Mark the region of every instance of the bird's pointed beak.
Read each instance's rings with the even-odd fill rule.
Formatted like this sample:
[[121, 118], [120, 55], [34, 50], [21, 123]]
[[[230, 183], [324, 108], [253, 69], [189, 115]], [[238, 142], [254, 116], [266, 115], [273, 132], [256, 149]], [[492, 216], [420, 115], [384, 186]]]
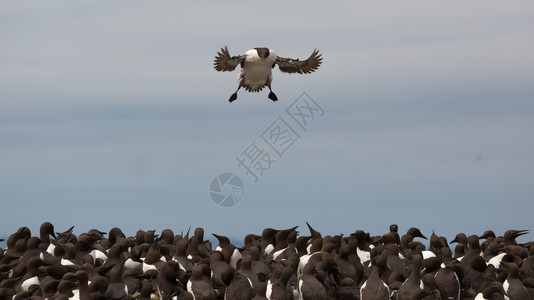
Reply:
[[528, 234], [529, 232], [529, 230], [519, 230], [517, 234], [518, 237], [522, 235]]

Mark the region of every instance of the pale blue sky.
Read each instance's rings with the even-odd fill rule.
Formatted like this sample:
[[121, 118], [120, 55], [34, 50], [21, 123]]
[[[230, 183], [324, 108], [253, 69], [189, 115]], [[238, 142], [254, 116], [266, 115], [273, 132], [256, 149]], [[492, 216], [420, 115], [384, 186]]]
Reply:
[[[140, 229], [172, 229], [178, 232], [202, 225], [209, 232], [242, 238], [247, 233], [260, 233], [264, 227], [284, 228], [298, 225], [306, 235], [305, 220], [325, 234], [351, 233], [360, 228], [373, 234], [385, 233], [390, 223], [397, 223], [402, 232], [415, 225], [430, 236], [432, 229], [451, 240], [456, 233], [479, 234], [490, 228], [501, 234], [508, 229], [533, 229], [534, 157], [534, 4], [530, 1], [410, 1], [383, 3], [344, 0], [325, 7], [323, 2], [234, 2], [192, 3], [125, 1], [3, 1], [0, 5], [0, 161], [0, 237], [27, 225], [36, 234], [43, 220], [54, 223], [58, 232], [74, 225], [78, 234], [91, 228], [106, 230], [118, 225], [129, 235]], [[276, 67], [272, 86], [280, 101], [272, 104], [265, 91], [255, 95], [241, 90], [235, 103], [226, 102], [237, 86], [236, 73], [217, 73], [212, 67], [214, 54], [226, 44], [234, 56], [259, 45], [275, 49], [280, 56], [306, 58], [316, 47], [323, 53], [324, 64], [312, 75], [281, 74]], [[295, 127], [301, 136], [257, 183], [237, 166], [236, 158], [278, 117], [286, 118], [285, 109], [304, 91], [324, 109], [324, 116], [315, 120], [307, 132]], [[239, 205], [220, 209], [211, 202], [208, 191], [211, 180], [222, 172], [232, 172], [242, 178], [246, 191]], [[532, 233], [521, 238], [532, 240]]]

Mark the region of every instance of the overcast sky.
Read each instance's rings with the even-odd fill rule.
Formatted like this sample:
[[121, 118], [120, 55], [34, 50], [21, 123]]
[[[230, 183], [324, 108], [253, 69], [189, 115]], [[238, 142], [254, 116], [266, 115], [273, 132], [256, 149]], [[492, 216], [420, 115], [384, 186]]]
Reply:
[[[95, 228], [106, 231], [117, 225], [131, 236], [139, 229], [172, 229], [178, 232], [202, 225], [207, 231], [239, 238], [250, 232], [260, 234], [264, 227], [285, 228], [299, 225], [302, 234], [307, 234], [305, 220], [324, 234], [349, 234], [360, 228], [374, 234], [386, 233], [390, 223], [397, 223], [402, 233], [413, 225], [429, 236], [433, 230], [451, 240], [456, 233], [481, 234], [489, 228], [501, 235], [506, 229], [533, 229], [534, 183], [534, 5], [532, 1], [407, 1], [382, 3], [344, 0], [324, 7], [324, 2], [300, 1], [270, 3], [265, 1], [195, 3], [128, 1], [1, 1], [0, 6], [0, 236], [14, 232], [21, 226], [28, 226], [36, 236], [40, 223], [50, 220], [60, 232], [75, 224], [76, 234]], [[323, 65], [311, 75], [285, 74], [274, 68], [273, 90], [280, 100], [274, 103], [267, 98], [268, 90], [251, 94], [242, 89], [236, 102], [226, 101], [237, 88], [236, 72], [217, 72], [212, 68], [214, 54], [226, 44], [233, 56], [255, 47], [270, 47], [281, 56], [306, 59], [316, 47], [323, 53]], [[244, 194], [239, 204], [225, 209], [214, 204], [209, 196], [210, 181], [225, 171], [237, 175], [243, 182]], [[253, 143], [275, 160], [257, 181], [236, 160]], [[261, 138], [277, 119], [284, 121], [296, 138], [280, 157]], [[298, 104], [304, 91], [325, 114], [316, 114], [303, 129], [286, 111]], [[533, 240], [530, 233], [522, 240]]]

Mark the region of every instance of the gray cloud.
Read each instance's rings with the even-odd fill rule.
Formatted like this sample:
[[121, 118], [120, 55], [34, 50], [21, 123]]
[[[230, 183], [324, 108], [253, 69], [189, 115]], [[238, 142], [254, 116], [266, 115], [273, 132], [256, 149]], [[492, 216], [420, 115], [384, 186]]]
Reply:
[[[487, 1], [434, 3], [415, 1], [383, 5], [344, 1], [326, 7], [317, 2], [276, 3], [270, 8], [256, 1], [233, 6], [227, 3], [197, 4], [166, 3], [157, 5], [130, 1], [73, 3], [64, 1], [42, 3], [10, 2], [0, 4], [0, 83], [0, 198], [8, 207], [0, 225], [9, 234], [22, 225], [37, 227], [45, 219], [67, 228], [74, 224], [79, 228], [123, 226], [129, 230], [147, 227], [172, 227], [176, 230], [196, 225], [237, 236], [266, 227], [302, 225], [306, 220], [329, 233], [352, 232], [356, 227], [380, 233], [392, 222], [398, 222], [402, 229], [415, 226], [449, 235], [462, 230], [476, 233], [488, 228], [499, 230], [530, 225], [523, 212], [530, 211], [533, 142], [529, 129], [533, 127], [532, 83], [534, 76], [533, 4], [527, 0], [508, 4]], [[315, 47], [324, 52], [324, 64], [318, 72], [308, 76], [281, 73], [275, 68], [273, 87], [282, 101], [273, 105], [264, 94], [242, 94], [231, 106], [226, 101], [237, 85], [236, 73], [218, 73], [212, 69], [212, 57], [226, 44], [234, 55], [256, 46], [270, 46], [283, 56], [306, 58]], [[235, 159], [303, 91], [307, 91], [327, 112], [256, 185], [237, 166]], [[236, 208], [222, 210], [209, 202], [208, 185], [215, 174], [230, 171], [245, 179], [246, 196]], [[288, 207], [275, 223], [269, 216], [281, 213], [280, 206]], [[453, 225], [448, 218], [449, 214], [460, 214]], [[32, 207], [28, 215], [16, 215], [26, 207]], [[191, 218], [202, 211], [206, 219]], [[97, 225], [91, 216], [100, 216]]]

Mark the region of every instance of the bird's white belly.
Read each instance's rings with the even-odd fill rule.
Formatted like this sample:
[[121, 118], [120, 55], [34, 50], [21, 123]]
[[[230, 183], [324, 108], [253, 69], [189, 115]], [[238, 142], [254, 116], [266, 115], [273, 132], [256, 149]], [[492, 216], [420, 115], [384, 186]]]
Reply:
[[249, 86], [253, 90], [259, 89], [264, 86], [267, 82], [272, 80], [271, 64], [266, 62], [264, 63], [250, 63], [246, 64], [239, 74], [239, 78], [242, 78], [244, 85]]
[[25, 280], [22, 284], [21, 287], [23, 291], [28, 291], [30, 286], [33, 285], [38, 285], [40, 284], [39, 280], [37, 276], [35, 276]]

